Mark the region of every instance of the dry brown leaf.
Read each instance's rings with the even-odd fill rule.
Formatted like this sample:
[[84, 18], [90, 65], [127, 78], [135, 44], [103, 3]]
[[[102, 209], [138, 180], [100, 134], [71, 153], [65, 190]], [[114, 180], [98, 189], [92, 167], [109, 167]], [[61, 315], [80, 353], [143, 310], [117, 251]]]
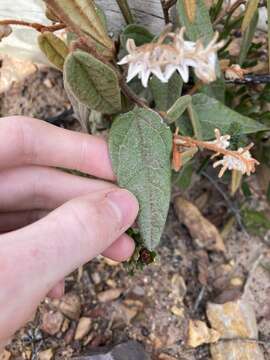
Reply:
[[180, 222], [184, 224], [188, 229], [193, 239], [198, 241], [204, 249], [225, 252], [225, 246], [222, 238], [219, 232], [215, 226], [208, 220], [203, 216], [196, 206], [187, 200], [181, 197], [177, 197], [174, 204], [176, 213]]
[[231, 186], [231, 195], [234, 196], [237, 191], [240, 187], [242, 182], [243, 175], [240, 171], [236, 170], [234, 170], [232, 171]]
[[196, 0], [183, 0], [185, 8], [185, 11], [189, 21], [192, 23], [194, 22], [196, 16], [196, 12], [197, 8]]
[[245, 13], [243, 21], [242, 20], [241, 31], [243, 32], [247, 29], [254, 15], [256, 10], [257, 10], [259, 2], [259, 0], [249, 0]]

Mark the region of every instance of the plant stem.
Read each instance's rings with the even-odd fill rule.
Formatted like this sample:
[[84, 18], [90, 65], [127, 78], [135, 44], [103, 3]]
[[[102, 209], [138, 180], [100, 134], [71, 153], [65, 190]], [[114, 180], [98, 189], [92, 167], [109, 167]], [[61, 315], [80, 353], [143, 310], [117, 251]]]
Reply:
[[127, 24], [131, 24], [135, 22], [133, 15], [131, 11], [127, 0], [116, 0], [120, 9]]
[[243, 75], [245, 76], [241, 79], [233, 79], [235, 80], [225, 79], [226, 83], [241, 84], [266, 84], [270, 83], [270, 74], [260, 74], [256, 75], [249, 74], [247, 75]]
[[269, 69], [269, 74], [270, 72], [270, 0], [267, 0], [267, 4], [268, 16], [268, 53]]
[[144, 100], [140, 98], [129, 88], [124, 79], [125, 78], [119, 79], [120, 81], [120, 86], [122, 91], [127, 97], [128, 98], [133, 102], [139, 106], [144, 108], [148, 108], [147, 104]]
[[25, 21], [18, 20], [12, 19], [9, 19], [5, 20], [0, 20], [0, 25], [19, 25], [23, 26], [30, 27], [40, 32], [48, 31], [52, 32], [62, 29], [66, 27], [66, 25], [62, 23], [59, 23], [54, 25], [48, 26], [43, 24], [37, 23], [33, 23]]

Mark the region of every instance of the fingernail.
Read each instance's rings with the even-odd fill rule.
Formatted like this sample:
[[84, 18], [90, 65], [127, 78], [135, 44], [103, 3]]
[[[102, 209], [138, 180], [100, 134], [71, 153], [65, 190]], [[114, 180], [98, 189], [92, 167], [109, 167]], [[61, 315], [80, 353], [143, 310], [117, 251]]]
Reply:
[[114, 190], [107, 194], [107, 198], [118, 216], [121, 227], [126, 227], [132, 225], [132, 224], [137, 216], [138, 210], [139, 209], [138, 202], [134, 195], [128, 191], [123, 189], [116, 189], [118, 190]]

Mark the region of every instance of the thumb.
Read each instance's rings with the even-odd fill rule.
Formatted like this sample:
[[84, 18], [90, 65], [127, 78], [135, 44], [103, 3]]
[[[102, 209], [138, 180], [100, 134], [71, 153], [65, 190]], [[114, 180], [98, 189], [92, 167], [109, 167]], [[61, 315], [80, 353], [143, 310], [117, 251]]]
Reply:
[[11, 336], [28, 318], [42, 299], [55, 284], [79, 266], [101, 253], [107, 248], [124, 232], [133, 224], [138, 212], [138, 203], [134, 196], [126, 190], [112, 189], [71, 200], [52, 212], [44, 218], [33, 224], [22, 229], [0, 236], [0, 286], [1, 290], [0, 303], [0, 308], [5, 310], [0, 313], [0, 340]]

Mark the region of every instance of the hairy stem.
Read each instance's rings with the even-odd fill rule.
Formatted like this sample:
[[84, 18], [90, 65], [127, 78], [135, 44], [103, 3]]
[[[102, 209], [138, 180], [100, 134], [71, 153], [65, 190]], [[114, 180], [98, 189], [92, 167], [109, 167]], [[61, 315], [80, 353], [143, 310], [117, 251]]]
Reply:
[[33, 23], [25, 21], [18, 20], [12, 19], [7, 19], [5, 20], [0, 20], [0, 25], [19, 25], [23, 26], [30, 27], [40, 32], [48, 31], [53, 32], [62, 29], [66, 27], [66, 25], [62, 23], [59, 23], [54, 25], [50, 25], [48, 26], [43, 24], [37, 23]]

